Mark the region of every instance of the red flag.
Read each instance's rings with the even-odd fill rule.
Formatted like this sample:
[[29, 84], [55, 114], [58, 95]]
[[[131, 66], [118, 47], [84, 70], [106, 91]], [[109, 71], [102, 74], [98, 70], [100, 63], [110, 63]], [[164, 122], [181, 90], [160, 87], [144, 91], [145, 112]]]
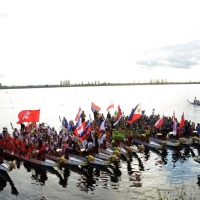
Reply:
[[75, 118], [75, 121], [79, 121], [80, 118], [82, 113], [81, 110], [81, 108], [79, 108], [78, 112]]
[[91, 105], [91, 109], [93, 112], [98, 111], [100, 111], [101, 108], [96, 105], [92, 102]]
[[184, 115], [182, 115], [179, 127], [180, 132], [182, 128], [182, 127], [186, 125], [185, 124], [184, 113], [182, 114]]
[[39, 122], [40, 112], [40, 110], [25, 110], [21, 111], [18, 115], [19, 121], [18, 120], [17, 124], [21, 124], [23, 122]]
[[161, 126], [162, 125], [164, 121], [163, 116], [155, 123], [154, 127], [155, 126], [157, 128]]
[[118, 111], [116, 120], [117, 122], [120, 117], [121, 115], [122, 117], [122, 113], [119, 105], [118, 107]]
[[107, 107], [106, 111], [110, 110], [108, 109], [114, 108], [114, 103], [111, 101], [109, 106]]

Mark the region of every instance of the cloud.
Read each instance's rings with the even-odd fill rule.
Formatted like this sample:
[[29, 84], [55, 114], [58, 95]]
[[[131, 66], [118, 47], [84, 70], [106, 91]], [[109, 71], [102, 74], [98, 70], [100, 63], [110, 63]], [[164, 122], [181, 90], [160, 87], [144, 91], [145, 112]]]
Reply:
[[196, 41], [190, 42], [189, 43], [172, 46], [170, 46], [154, 50], [150, 52], [145, 52], [142, 59], [139, 59], [136, 63], [141, 66], [148, 67], [160, 67], [160, 66], [176, 68], [186, 69], [190, 69], [193, 66], [199, 65], [200, 61], [200, 40]]
[[5, 14], [1, 12], [0, 13], [0, 17], [5, 18], [9, 17]]
[[5, 76], [5, 74], [0, 74], [0, 78], [4, 78]]

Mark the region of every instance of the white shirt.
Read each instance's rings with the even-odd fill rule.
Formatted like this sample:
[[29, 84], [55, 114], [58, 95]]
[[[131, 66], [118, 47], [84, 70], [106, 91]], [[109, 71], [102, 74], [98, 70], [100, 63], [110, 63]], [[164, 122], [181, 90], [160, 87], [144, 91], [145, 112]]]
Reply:
[[87, 144], [87, 140], [84, 139], [82, 142], [83, 149], [84, 148], [85, 148]]
[[102, 144], [104, 143], [102, 142], [106, 139], [106, 135], [105, 132], [99, 140], [99, 143]]
[[88, 150], [92, 149], [93, 148], [93, 144], [94, 143], [90, 142], [88, 144]]

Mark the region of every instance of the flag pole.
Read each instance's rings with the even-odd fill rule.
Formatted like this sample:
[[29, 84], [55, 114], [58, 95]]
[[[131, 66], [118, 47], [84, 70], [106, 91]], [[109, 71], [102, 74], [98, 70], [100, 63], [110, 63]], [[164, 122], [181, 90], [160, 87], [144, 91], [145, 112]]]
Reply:
[[11, 121], [10, 124], [13, 131], [14, 129]]
[[61, 123], [61, 117], [59, 115], [59, 119]]

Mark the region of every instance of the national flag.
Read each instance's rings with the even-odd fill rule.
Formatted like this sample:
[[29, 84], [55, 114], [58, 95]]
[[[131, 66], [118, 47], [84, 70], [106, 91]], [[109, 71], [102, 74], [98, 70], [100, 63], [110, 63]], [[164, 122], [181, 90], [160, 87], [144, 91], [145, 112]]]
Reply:
[[105, 130], [105, 125], [106, 119], [101, 123], [100, 130]]
[[112, 100], [106, 110], [107, 111], [112, 108], [114, 108], [114, 104]]
[[115, 126], [119, 123], [120, 119], [124, 116], [121, 115], [117, 121], [112, 125]]
[[116, 121], [120, 120], [119, 119], [122, 115], [121, 109], [119, 105], [118, 108], [118, 109]]
[[96, 105], [92, 102], [91, 105], [91, 109], [93, 112], [98, 111], [100, 111], [101, 108]]
[[87, 134], [92, 131], [92, 122], [91, 121], [87, 124], [86, 129], [86, 134]]
[[175, 112], [173, 112], [173, 135], [176, 136], [177, 132], [177, 124], [175, 116]]
[[139, 103], [134, 109], [132, 109], [131, 113], [128, 118], [128, 123], [130, 124], [134, 121], [138, 119], [142, 116], [142, 113], [141, 108]]
[[160, 127], [163, 123], [164, 122], [163, 115], [162, 116], [154, 125], [156, 128]]
[[80, 107], [76, 116], [75, 121], [78, 122], [79, 125], [80, 121], [80, 120], [82, 116], [82, 112]]
[[75, 135], [79, 137], [83, 134], [86, 129], [86, 126], [85, 122], [82, 122], [74, 131]]
[[81, 141], [85, 138], [86, 134], [90, 133], [92, 130], [92, 122], [89, 122], [86, 127], [85, 131], [84, 131], [78, 136], [80, 141]]
[[40, 112], [40, 110], [23, 110], [18, 114], [19, 122], [18, 120], [17, 124], [20, 124], [24, 122], [39, 122]]
[[184, 114], [183, 112], [181, 119], [179, 127], [179, 131], [181, 131], [182, 127], [186, 125], [185, 124]]

